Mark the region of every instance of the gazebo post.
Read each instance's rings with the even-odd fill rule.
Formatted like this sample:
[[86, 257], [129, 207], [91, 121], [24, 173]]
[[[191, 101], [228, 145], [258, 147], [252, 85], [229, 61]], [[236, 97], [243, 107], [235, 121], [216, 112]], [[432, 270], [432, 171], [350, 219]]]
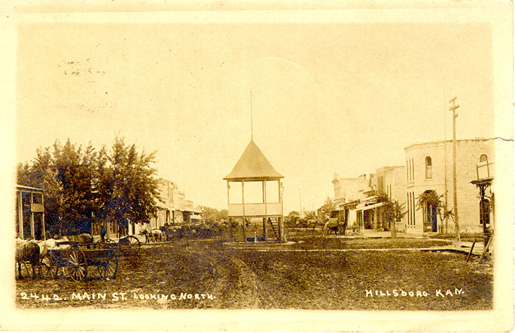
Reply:
[[262, 183], [263, 200], [264, 204], [265, 212], [265, 216], [263, 220], [263, 237], [266, 242], [268, 241], [266, 233], [266, 224], [268, 216], [267, 215], [267, 207], [266, 188], [266, 180], [263, 180]]
[[243, 241], [245, 242], [247, 241], [246, 234], [246, 226], [245, 209], [244, 188], [244, 180], [242, 180], [242, 208], [243, 226]]
[[284, 234], [283, 219], [283, 204], [282, 206], [283, 198], [281, 188], [281, 180], [278, 180], [278, 197], [279, 201], [281, 204], [281, 216], [279, 217], [277, 217], [279, 232], [279, 242], [283, 242], [284, 241], [284, 237], [283, 232]]

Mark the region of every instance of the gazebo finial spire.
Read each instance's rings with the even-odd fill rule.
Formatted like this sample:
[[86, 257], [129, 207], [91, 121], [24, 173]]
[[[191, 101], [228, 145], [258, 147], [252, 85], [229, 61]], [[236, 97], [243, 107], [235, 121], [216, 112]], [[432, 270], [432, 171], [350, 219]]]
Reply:
[[253, 140], [253, 122], [252, 105], [252, 91], [250, 91], [250, 103], [251, 119], [251, 140]]

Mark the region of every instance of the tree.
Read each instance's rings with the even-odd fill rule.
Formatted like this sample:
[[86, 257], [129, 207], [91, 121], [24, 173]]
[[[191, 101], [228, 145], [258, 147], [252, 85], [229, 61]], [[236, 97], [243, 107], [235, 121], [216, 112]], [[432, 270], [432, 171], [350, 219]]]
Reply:
[[443, 195], [438, 195], [436, 191], [432, 190], [426, 190], [417, 197], [417, 210], [423, 209], [428, 205], [435, 207], [439, 216], [442, 221], [452, 217], [454, 222], [454, 213], [450, 210], [442, 199]]
[[205, 221], [210, 222], [221, 222], [222, 220], [226, 220], [228, 217], [228, 212], [225, 208], [220, 211], [218, 209], [205, 206], [199, 206], [202, 208], [204, 216]]
[[336, 207], [336, 206], [333, 201], [330, 197], [327, 197], [324, 203], [319, 209], [319, 219], [320, 217], [322, 223], [324, 223], [328, 220], [331, 213]]
[[228, 218], [228, 211], [227, 209], [223, 209], [220, 211], [219, 212], [218, 216], [220, 221], [223, 220], [227, 220]]
[[382, 193], [377, 194], [377, 202], [385, 202], [381, 209], [387, 222], [390, 227], [392, 238], [395, 238], [397, 233], [396, 228], [395, 222], [401, 221], [402, 217], [407, 213], [404, 208], [404, 204], [399, 203], [397, 200], [392, 200], [386, 193], [382, 192]]
[[95, 210], [95, 195], [92, 188], [92, 181], [96, 164], [96, 154], [90, 144], [84, 149], [71, 143], [68, 139], [64, 147], [57, 139], [53, 146], [53, 150], [49, 147], [37, 149], [36, 156], [31, 166], [27, 163], [18, 165], [18, 173], [17, 178], [19, 184], [41, 188], [44, 190], [45, 200], [45, 219], [50, 233], [69, 233], [89, 230], [91, 221]]
[[127, 230], [130, 223], [141, 222], [148, 222], [151, 216], [157, 214], [157, 200], [159, 200], [158, 185], [158, 180], [155, 176], [156, 170], [150, 166], [155, 162], [155, 152], [148, 154], [144, 152], [138, 153], [135, 145], [127, 146], [122, 138], [117, 137], [109, 153], [105, 148], [101, 149], [98, 165], [98, 191], [100, 199], [100, 206], [98, 216], [102, 219], [118, 224], [121, 230]]
[[305, 214], [305, 219], [310, 220], [315, 220], [317, 219], [317, 215], [315, 211], [311, 210], [310, 211], [306, 211]]
[[286, 216], [289, 218], [295, 217], [299, 217], [300, 215], [301, 214], [297, 211], [290, 211], [288, 215]]
[[60, 192], [61, 198], [59, 205], [61, 206], [61, 220], [60, 225], [69, 233], [86, 232], [91, 229], [91, 223], [97, 207], [95, 205], [95, 193], [93, 189], [96, 165], [96, 159], [97, 155], [91, 144], [87, 146], [83, 149], [82, 145], [77, 146], [68, 139], [64, 147], [57, 141], [54, 145], [53, 169], [57, 184], [52, 178], [47, 177], [49, 185], [53, 183], [57, 185]]
[[111, 151], [109, 153], [104, 146], [98, 153], [90, 144], [84, 148], [71, 143], [69, 138], [64, 146], [57, 139], [52, 148], [38, 148], [36, 157], [32, 163], [20, 163], [17, 167], [17, 181], [21, 185], [43, 188], [45, 199], [45, 219], [50, 231], [54, 233], [63, 233], [90, 232], [93, 220], [101, 219], [119, 224], [123, 231], [127, 229], [129, 221], [134, 222], [138, 221], [147, 222], [151, 216], [157, 212], [158, 184], [155, 174], [156, 170], [151, 167], [154, 162], [155, 154], [138, 153], [135, 145], [127, 146], [122, 138], [116, 138]]

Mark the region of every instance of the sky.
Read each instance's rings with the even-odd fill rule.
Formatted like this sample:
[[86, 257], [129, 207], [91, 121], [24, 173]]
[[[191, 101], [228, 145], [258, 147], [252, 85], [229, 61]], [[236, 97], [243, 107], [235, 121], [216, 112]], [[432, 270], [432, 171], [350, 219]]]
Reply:
[[410, 144], [452, 138], [452, 123], [447, 101], [456, 95], [459, 106], [457, 122], [457, 139], [493, 136], [494, 122], [492, 31], [487, 23], [373, 23], [369, 22], [261, 23], [172, 24], [164, 23], [25, 23], [18, 25], [16, 88], [16, 153], [18, 162], [29, 162], [35, 157], [37, 148], [50, 146], [57, 140], [86, 145], [90, 142], [94, 147], [111, 146], [117, 136], [147, 152], [156, 151], [158, 176], [176, 182], [194, 204], [222, 209], [227, 207], [226, 185], [222, 178], [230, 172], [249, 142], [251, 135], [251, 103], [254, 140], [277, 171], [284, 175], [284, 213], [301, 208], [309, 210], [319, 208], [327, 198], [334, 196], [332, 180], [336, 172], [341, 177], [356, 177], [384, 166], [405, 164], [404, 148]]

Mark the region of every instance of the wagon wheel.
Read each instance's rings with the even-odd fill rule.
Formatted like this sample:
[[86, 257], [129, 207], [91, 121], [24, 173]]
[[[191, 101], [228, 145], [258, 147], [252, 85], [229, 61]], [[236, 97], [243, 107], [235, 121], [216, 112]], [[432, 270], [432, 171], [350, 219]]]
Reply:
[[23, 271], [27, 271], [27, 275], [29, 275], [33, 278], [35, 277], [36, 271], [32, 264], [30, 262], [24, 261], [22, 262], [17, 262], [15, 268], [16, 268], [15, 271], [21, 270], [22, 272], [18, 272], [19, 273], [19, 277], [22, 278], [23, 276]]
[[57, 277], [58, 269], [58, 261], [56, 257], [50, 252], [49, 252], [41, 259], [40, 272], [41, 276], [45, 279], [53, 279]]
[[105, 256], [105, 260], [101, 262], [101, 263], [98, 267], [99, 273], [101, 277], [105, 280], [114, 279], [116, 275], [118, 267], [118, 259], [114, 250], [107, 250]]
[[139, 253], [141, 244], [138, 238], [134, 236], [127, 236], [127, 237], [120, 239], [119, 242], [120, 249], [123, 254], [127, 256], [134, 256], [138, 254]]
[[75, 281], [81, 281], [85, 280], [87, 276], [87, 272], [88, 264], [84, 253], [78, 248], [72, 247], [67, 252], [65, 272], [66, 276], [70, 278]]

